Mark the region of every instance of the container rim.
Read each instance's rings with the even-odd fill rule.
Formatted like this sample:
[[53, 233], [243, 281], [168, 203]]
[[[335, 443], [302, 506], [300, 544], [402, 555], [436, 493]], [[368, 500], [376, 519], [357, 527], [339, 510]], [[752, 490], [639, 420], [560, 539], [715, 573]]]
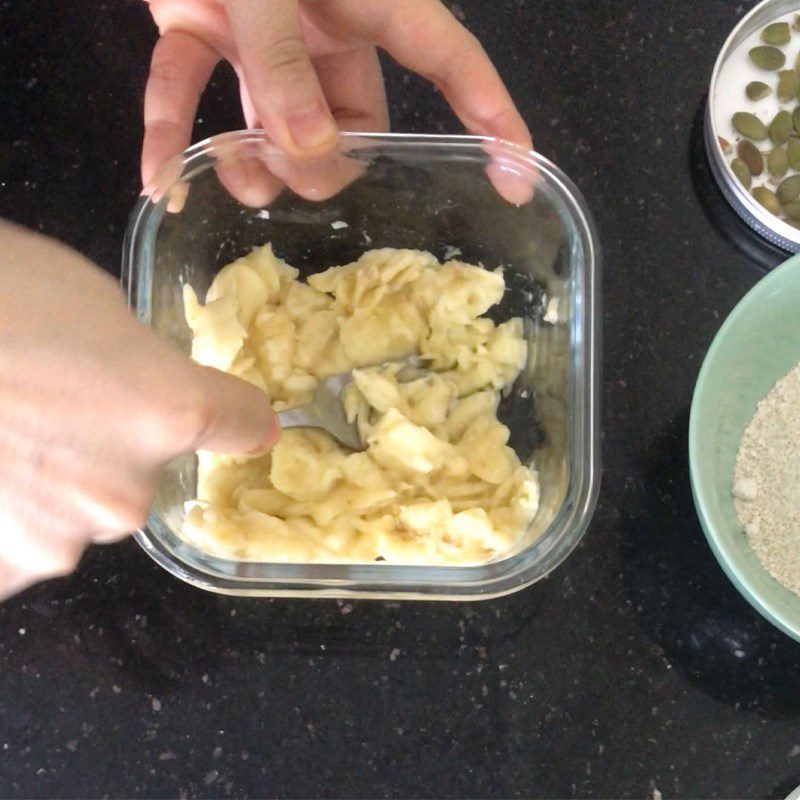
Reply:
[[[172, 574], [197, 587], [224, 594], [259, 596], [327, 597], [345, 598], [475, 600], [501, 596], [521, 589], [545, 577], [573, 551], [587, 529], [599, 494], [600, 277], [601, 256], [597, 230], [585, 200], [571, 180], [550, 159], [498, 138], [467, 135], [342, 132], [339, 147], [343, 153], [392, 147], [406, 151], [433, 147], [443, 152], [465, 150], [491, 157], [502, 156], [504, 163], [541, 175], [552, 186], [575, 224], [583, 254], [581, 325], [577, 333], [583, 367], [579, 401], [582, 413], [569, 415], [571, 452], [580, 447], [581, 475], [571, 474], [565, 498], [551, 523], [529, 548], [481, 566], [431, 566], [379, 564], [328, 564], [235, 562], [199, 554], [192, 564], [177, 551], [183, 544], [179, 538], [152, 512], [146, 526], [133, 533], [137, 541], [154, 560]], [[197, 143], [167, 163], [144, 192], [132, 213], [123, 250], [121, 279], [131, 308], [138, 313], [134, 282], [138, 273], [143, 230], [154, 211], [165, 203], [152, 200], [152, 193], [164, 198], [172, 185], [192, 174], [220, 149], [251, 144], [274, 146], [262, 129], [249, 129], [216, 135]], [[554, 555], [543, 569], [537, 561], [522, 563], [532, 552], [546, 544], [549, 548], [543, 555]], [[271, 568], [267, 579], [250, 575], [256, 567]], [[485, 570], [493, 568], [488, 579]]]

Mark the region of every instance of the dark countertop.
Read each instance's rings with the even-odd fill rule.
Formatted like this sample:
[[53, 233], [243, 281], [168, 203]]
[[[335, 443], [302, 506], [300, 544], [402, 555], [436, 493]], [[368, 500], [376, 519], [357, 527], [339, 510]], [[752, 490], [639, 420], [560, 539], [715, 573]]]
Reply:
[[[453, 4], [496, 60], [541, 149], [573, 176], [596, 213], [605, 250], [603, 487], [595, 518], [581, 546], [550, 578], [510, 598], [471, 604], [248, 600], [214, 596], [188, 587], [163, 572], [132, 542], [89, 552], [76, 575], [35, 588], [0, 606], [0, 795], [5, 797], [412, 796], [646, 797], [657, 788], [666, 797], [783, 797], [800, 782], [800, 647], [771, 627], [739, 596], [715, 562], [694, 515], [687, 470], [687, 414], [696, 375], [710, 340], [732, 306], [778, 257], [761, 251], [721, 207], [698, 146], [698, 122], [713, 61], [731, 26], [752, 3], [637, 0], [478, 0]], [[0, 214], [64, 239], [115, 273], [127, 217], [137, 195], [141, 97], [154, 30], [139, 0], [24, 1], [0, 2]], [[437, 94], [392, 68], [388, 80], [396, 130], [458, 131]], [[220, 72], [202, 104], [196, 136], [241, 126], [230, 76]]]

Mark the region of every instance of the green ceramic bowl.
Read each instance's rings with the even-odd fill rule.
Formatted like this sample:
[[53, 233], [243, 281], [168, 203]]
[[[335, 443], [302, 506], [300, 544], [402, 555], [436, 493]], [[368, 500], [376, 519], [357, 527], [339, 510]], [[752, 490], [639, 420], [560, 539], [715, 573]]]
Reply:
[[798, 254], [762, 279], [737, 305], [721, 327], [708, 352], [699, 375], [693, 398], [689, 431], [690, 472], [696, 508], [707, 539], [718, 561], [741, 594], [765, 617], [793, 638], [800, 640], [800, 597], [787, 590], [771, 577], [751, 550], [737, 522], [731, 490], [736, 454], [741, 437], [754, 413], [757, 402], [764, 397], [778, 380], [800, 361], [800, 258]]

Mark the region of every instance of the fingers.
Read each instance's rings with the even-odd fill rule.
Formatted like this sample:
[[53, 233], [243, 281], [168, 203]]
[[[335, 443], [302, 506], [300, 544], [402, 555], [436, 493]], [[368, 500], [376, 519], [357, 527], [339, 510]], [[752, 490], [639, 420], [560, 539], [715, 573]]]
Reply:
[[0, 558], [0, 602], [1, 602], [22, 591], [41, 579], [39, 576], [31, 574], [28, 570], [23, 569]]
[[376, 47], [367, 46], [358, 49], [336, 53], [314, 59], [313, 63], [329, 107], [340, 129], [352, 131], [385, 132], [390, 127], [384, 82]]
[[[297, 194], [308, 199], [322, 200], [333, 196], [361, 174], [363, 166], [341, 155], [332, 154], [315, 159], [290, 160], [281, 152], [268, 147], [256, 158], [221, 160], [215, 168], [221, 182], [232, 195], [246, 205], [260, 207], [269, 204], [286, 184]], [[336, 53], [314, 59], [313, 65], [330, 109], [343, 130], [384, 131], [388, 129], [388, 112], [382, 74], [376, 49], [370, 45], [354, 50]], [[251, 94], [241, 68], [237, 68], [243, 109], [248, 126], [258, 124]]]
[[198, 427], [190, 449], [201, 449], [224, 453], [248, 453], [268, 450], [277, 440], [279, 433], [279, 425], [277, 417], [264, 393], [252, 385], [238, 378], [208, 367], [195, 366], [195, 374], [204, 399], [203, 412], [197, 421]]
[[219, 58], [213, 49], [196, 37], [181, 31], [168, 31], [157, 41], [153, 54], [144, 100], [144, 119], [145, 129], [142, 153], [141, 172], [143, 185], [148, 186], [162, 165], [174, 156], [182, 152], [190, 143], [192, 128], [199, 99]]
[[[403, 65], [427, 78], [437, 86], [470, 132], [507, 140], [528, 150], [532, 148], [531, 136], [493, 64], [476, 38], [460, 24], [439, 0], [404, 0], [393, 4], [388, 13], [376, 13], [372, 21], [375, 40]], [[501, 196], [517, 206], [530, 201], [533, 195], [533, 178], [520, 170], [506, 154], [495, 152], [490, 144], [486, 148], [491, 160], [487, 167], [487, 175]]]
[[0, 601], [39, 581], [69, 574], [77, 565], [85, 546], [81, 537], [64, 533], [63, 517], [51, 512], [47, 500], [43, 500], [38, 509], [40, 513], [33, 519], [22, 519], [10, 509], [0, 502], [0, 519], [3, 523], [3, 539], [0, 548]]
[[476, 38], [437, 0], [407, 0], [396, 4], [379, 42], [399, 62], [433, 82], [442, 92], [457, 115], [471, 132], [506, 139], [529, 149], [531, 145], [530, 134], [490, 59]]
[[252, 104], [260, 122], [274, 140], [291, 155], [302, 158], [314, 158], [329, 152], [336, 146], [338, 130], [329, 110], [306, 47], [297, 0], [227, 0], [227, 10]]
[[268, 167], [265, 159], [253, 155], [244, 157], [237, 154], [229, 158], [220, 158], [215, 165], [214, 169], [221, 184], [229, 193], [243, 204], [255, 208], [259, 208], [269, 205], [282, 191], [284, 184]]
[[339, 153], [334, 153], [326, 157], [310, 161], [293, 160], [286, 157], [282, 151], [274, 147], [265, 151], [264, 162], [268, 170], [290, 188], [294, 193], [308, 200], [317, 201], [325, 200], [335, 195], [364, 172], [365, 166], [363, 162]]
[[[388, 114], [382, 74], [375, 47], [366, 46], [359, 49], [337, 53], [314, 59], [313, 64], [329, 106], [342, 130], [384, 131], [388, 129]], [[287, 159], [283, 152], [267, 146], [262, 153], [260, 161], [254, 159], [247, 163], [247, 180], [252, 183], [260, 176], [257, 184], [263, 188], [267, 185], [265, 178], [269, 176], [281, 186], [285, 184], [298, 195], [311, 200], [324, 200], [334, 195], [363, 173], [363, 164], [335, 152], [317, 159]], [[234, 184], [242, 185], [246, 184], [245, 175], [233, 181], [218, 170], [221, 180], [240, 200], [251, 192], [232, 189]], [[250, 94], [244, 84], [241, 89], [244, 109], [247, 109]], [[240, 171], [238, 165], [234, 170], [237, 175]], [[260, 196], [255, 192], [252, 197]]]
[[236, 70], [239, 81], [240, 99], [245, 123], [247, 128], [257, 128], [259, 124], [258, 115], [246, 84], [242, 68], [237, 66]]
[[38, 569], [30, 569], [12, 562], [0, 555], [0, 603], [16, 594], [23, 591], [41, 580], [66, 574], [69, 570], [62, 570], [53, 574], [45, 573]]
[[360, 36], [374, 41], [403, 65], [431, 81], [440, 89], [469, 132], [507, 139], [529, 150], [531, 146], [530, 134], [494, 66], [476, 38], [460, 24], [439, 0], [396, 0], [392, 2], [366, 2], [362, 0], [343, 0], [337, 7], [338, 20], [357, 19]]

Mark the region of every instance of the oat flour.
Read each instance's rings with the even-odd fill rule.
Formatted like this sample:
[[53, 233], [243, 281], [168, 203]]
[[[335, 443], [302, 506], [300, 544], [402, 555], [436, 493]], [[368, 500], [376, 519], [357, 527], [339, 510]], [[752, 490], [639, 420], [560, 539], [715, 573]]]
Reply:
[[751, 547], [770, 574], [790, 590], [800, 595], [800, 363], [774, 386], [765, 398], [758, 403], [756, 411], [743, 436], [736, 458], [733, 490], [736, 512]]

